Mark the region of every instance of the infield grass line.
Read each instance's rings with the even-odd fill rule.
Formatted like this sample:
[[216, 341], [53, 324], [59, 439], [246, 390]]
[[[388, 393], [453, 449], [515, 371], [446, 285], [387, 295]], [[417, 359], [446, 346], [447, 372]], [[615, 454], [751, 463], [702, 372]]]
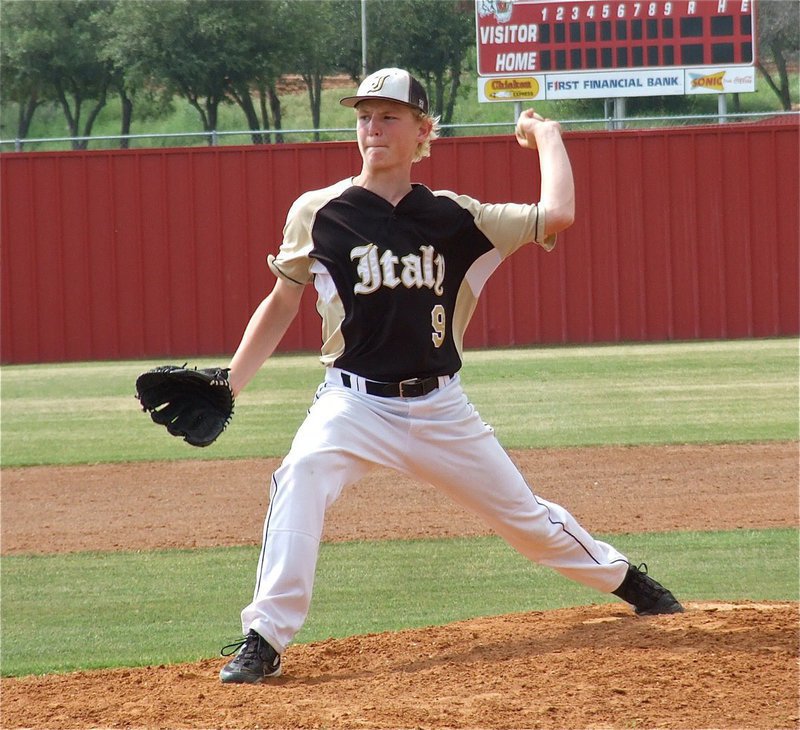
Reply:
[[[2, 577], [2, 675], [7, 676], [61, 672], [84, 669], [172, 664], [217, 656], [219, 648], [240, 635], [239, 611], [251, 598], [258, 547], [231, 548], [4, 557]], [[528, 562], [496, 537], [323, 543], [310, 615], [296, 642], [301, 643], [362, 634], [442, 624], [477, 617], [611, 602], [617, 599], [567, 580], [551, 570]], [[679, 532], [597, 537], [618, 546], [633, 562], [647, 561], [651, 573], [684, 601], [798, 600], [798, 531], [791, 529]]]
[[[462, 377], [467, 393], [506, 448], [521, 448], [791, 440], [798, 439], [798, 339], [775, 339], [466, 351]], [[287, 452], [293, 436], [304, 417], [323, 372], [314, 354], [277, 355], [269, 360], [237, 402], [233, 423], [214, 445], [198, 450], [170, 436], [142, 413], [134, 396], [134, 380], [140, 372], [165, 361], [108, 362], [7, 366], [0, 369], [2, 393], [2, 466], [103, 463], [189, 459], [220, 459], [280, 456]], [[224, 364], [228, 357], [192, 358], [192, 365]]]

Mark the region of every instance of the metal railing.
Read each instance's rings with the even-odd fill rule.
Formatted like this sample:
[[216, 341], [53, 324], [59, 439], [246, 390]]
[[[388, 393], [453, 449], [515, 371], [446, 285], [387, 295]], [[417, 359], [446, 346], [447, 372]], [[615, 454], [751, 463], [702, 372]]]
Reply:
[[[149, 133], [118, 135], [100, 135], [64, 137], [0, 139], [0, 151], [23, 151], [31, 145], [70, 145], [65, 149], [72, 149], [73, 142], [113, 142], [151, 140], [163, 141], [198, 140], [193, 143], [214, 146], [227, 143], [234, 144], [254, 144], [253, 139], [258, 136], [266, 143], [272, 143], [273, 138], [284, 141], [295, 136], [299, 142], [314, 141], [351, 141], [354, 137], [354, 127], [333, 128], [262, 129], [255, 130], [179, 132], [175, 133]], [[793, 117], [800, 120], [800, 112], [763, 111], [759, 112], [656, 116], [637, 116], [625, 117], [609, 116], [600, 118], [558, 120], [565, 129], [592, 129], [597, 127], [610, 130], [672, 126], [698, 124], [726, 123], [780, 117]], [[513, 130], [514, 121], [478, 123], [442, 124], [441, 129], [446, 130], [456, 136], [487, 133], [490, 129]], [[144, 146], [161, 147], [172, 146], [168, 144], [153, 144]], [[234, 138], [245, 138], [243, 142], [228, 142]], [[184, 143], [175, 146], [188, 146]]]

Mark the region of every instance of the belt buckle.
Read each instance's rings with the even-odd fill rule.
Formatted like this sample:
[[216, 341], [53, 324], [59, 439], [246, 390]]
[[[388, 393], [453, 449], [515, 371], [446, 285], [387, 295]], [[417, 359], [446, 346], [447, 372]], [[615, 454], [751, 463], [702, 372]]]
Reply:
[[416, 397], [418, 393], [413, 395], [410, 393], [406, 396], [404, 388], [411, 386], [418, 386], [423, 382], [422, 379], [417, 377], [404, 380], [399, 382], [398, 385], [400, 397]]

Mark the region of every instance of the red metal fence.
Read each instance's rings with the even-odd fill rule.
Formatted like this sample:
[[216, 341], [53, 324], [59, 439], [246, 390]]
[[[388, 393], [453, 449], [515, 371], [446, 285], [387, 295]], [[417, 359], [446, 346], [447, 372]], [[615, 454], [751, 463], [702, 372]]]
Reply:
[[[2, 154], [2, 362], [7, 363], [229, 354], [236, 346], [251, 312], [272, 285], [264, 256], [277, 250], [287, 209], [297, 194], [358, 172], [360, 158], [354, 143]], [[571, 133], [565, 135], [576, 178], [578, 216], [551, 254], [528, 246], [502, 265], [487, 286], [466, 337], [466, 347], [556, 343], [577, 343], [761, 337], [798, 334], [798, 233], [800, 229], [798, 124], [737, 124], [663, 130]], [[416, 178], [434, 188], [454, 189], [487, 201], [529, 201], [538, 197], [537, 159], [506, 136], [446, 139], [435, 142], [432, 158], [415, 166]], [[308, 291], [300, 315], [281, 345], [282, 350], [319, 349], [319, 320]]]

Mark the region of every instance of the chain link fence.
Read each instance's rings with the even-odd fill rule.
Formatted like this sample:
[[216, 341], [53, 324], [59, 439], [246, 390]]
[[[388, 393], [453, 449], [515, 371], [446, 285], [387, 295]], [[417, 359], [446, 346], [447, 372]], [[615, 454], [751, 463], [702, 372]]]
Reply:
[[[101, 135], [70, 137], [0, 139], [0, 152], [21, 151], [54, 151], [75, 149], [75, 143], [85, 143], [86, 148], [97, 149], [238, 145], [325, 141], [353, 141], [354, 127], [335, 128], [277, 129], [164, 133], [147, 133], [123, 135]], [[785, 122], [800, 122], [800, 111], [782, 112], [771, 111], [740, 113], [728, 113], [722, 110], [717, 114], [642, 116], [623, 117], [612, 114], [600, 118], [558, 120], [565, 130], [576, 131], [636, 129], [762, 121], [768, 119]], [[504, 122], [441, 124], [443, 136], [465, 136], [512, 133], [515, 121]]]

